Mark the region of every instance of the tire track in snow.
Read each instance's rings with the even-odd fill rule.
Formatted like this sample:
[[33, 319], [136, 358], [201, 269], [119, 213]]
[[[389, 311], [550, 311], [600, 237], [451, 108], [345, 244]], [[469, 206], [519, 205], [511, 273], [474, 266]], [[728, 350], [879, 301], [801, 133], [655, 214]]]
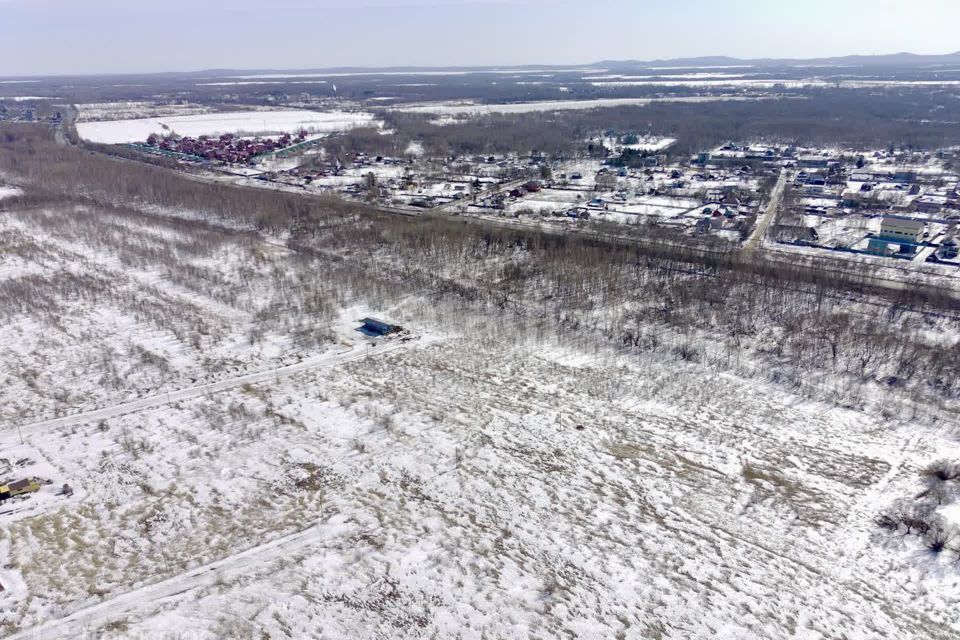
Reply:
[[294, 364], [173, 391], [156, 394], [116, 405], [86, 412], [37, 422], [6, 430], [0, 437], [0, 447], [19, 444], [19, 434], [32, 435], [103, 419], [106, 419], [195, 398], [209, 394], [218, 393], [248, 384], [257, 384], [289, 377], [293, 375], [314, 369], [331, 367], [395, 351], [407, 347], [405, 342], [388, 342], [365, 349], [357, 347], [344, 352], [315, 356]]
[[217, 582], [221, 571], [243, 567], [248, 574], [253, 566], [263, 566], [311, 545], [327, 544], [354, 531], [350, 528], [333, 525], [326, 525], [336, 530], [326, 535], [320, 530], [321, 525], [317, 523], [299, 531], [247, 549], [231, 556], [185, 571], [175, 576], [122, 593], [98, 603], [79, 609], [60, 618], [36, 625], [5, 637], [4, 640], [31, 640], [39, 638], [46, 640], [81, 637], [93, 629], [115, 620], [121, 620], [131, 612], [160, 606], [163, 599], [173, 597]]
[[863, 497], [854, 503], [843, 526], [848, 535], [846, 542], [838, 551], [835, 565], [835, 579], [841, 584], [848, 584], [854, 577], [852, 573], [853, 567], [869, 544], [869, 531], [863, 527], [864, 520], [868, 520], [872, 523], [872, 511], [876, 512], [881, 506], [882, 499], [892, 481], [900, 474], [906, 464], [916, 453], [925, 432], [914, 426], [917, 431], [902, 445], [888, 462], [890, 468], [866, 492]]

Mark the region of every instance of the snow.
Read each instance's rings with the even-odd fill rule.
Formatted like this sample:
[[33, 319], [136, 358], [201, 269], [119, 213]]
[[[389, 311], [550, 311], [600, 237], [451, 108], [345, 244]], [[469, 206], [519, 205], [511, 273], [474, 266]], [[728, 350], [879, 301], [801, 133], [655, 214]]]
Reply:
[[91, 122], [107, 120], [122, 120], [190, 115], [209, 113], [213, 111], [211, 107], [195, 103], [181, 102], [135, 101], [115, 101], [117, 102], [85, 103], [76, 105], [78, 112], [77, 122]]
[[647, 142], [643, 142], [621, 145], [627, 149], [646, 151], [656, 151], [666, 149], [677, 141], [673, 138], [665, 137]]
[[299, 84], [329, 84], [329, 81], [323, 80], [302, 80], [292, 79], [294, 80], [273, 81], [267, 80], [255, 81], [229, 81], [211, 82], [197, 83], [197, 86], [239, 86], [262, 85], [276, 85]]
[[478, 115], [495, 113], [502, 114], [510, 114], [549, 111], [590, 109], [604, 107], [633, 106], [641, 106], [657, 102], [697, 103], [719, 101], [758, 99], [752, 98], [717, 96], [698, 96], [696, 97], [649, 98], [613, 98], [585, 100], [567, 100], [501, 104], [430, 103], [395, 106], [390, 109], [403, 112], [422, 113], [442, 115]]
[[734, 79], [743, 78], [749, 75], [758, 75], [756, 74], [734, 74], [718, 72], [704, 72], [700, 73], [672, 74], [638, 75], [610, 74], [604, 75], [586, 76], [581, 79], [588, 81], [625, 80], [657, 80], [662, 79], [666, 80], [673, 79], [695, 80], [700, 79]]
[[284, 73], [259, 74], [228, 76], [232, 79], [289, 79], [312, 78], [356, 77], [371, 76], [459, 76], [481, 74], [531, 75], [535, 74], [576, 73], [600, 73], [606, 69], [582, 67], [565, 69], [533, 68], [511, 69], [484, 68], [461, 70], [418, 70], [414, 69], [409, 71], [360, 71], [350, 72]]
[[960, 86], [960, 80], [927, 80], [851, 79], [847, 78], [825, 79], [816, 77], [796, 79], [792, 78], [749, 78], [732, 74], [692, 74], [669, 76], [619, 76], [607, 76], [611, 79], [592, 80], [589, 84], [598, 88], [651, 87], [659, 86], [668, 87], [698, 87], [703, 88], [720, 87], [770, 89], [781, 86], [788, 89], [841, 87], [858, 88], [877, 88], [902, 86], [947, 87]]
[[817, 86], [828, 86], [828, 83], [816, 81], [780, 81], [758, 80], [718, 80], [666, 80], [632, 81], [597, 81], [588, 83], [592, 86], [603, 88], [641, 87], [646, 86], [681, 87], [749, 87], [769, 89], [777, 85], [783, 85], [788, 88], [799, 88]]
[[631, 144], [621, 144], [618, 138], [612, 137], [603, 137], [603, 143], [606, 148], [614, 151], [618, 151], [622, 149], [628, 149], [646, 151], [657, 151], [667, 148], [676, 142], [676, 139], [668, 137], [642, 135], [638, 137], [638, 142]]
[[[574, 330], [540, 300], [518, 295], [518, 314], [435, 294], [433, 286], [378, 289], [395, 257], [334, 240], [329, 259], [295, 253], [279, 239], [220, 229], [199, 213], [65, 208], [4, 212], [0, 219], [2, 246], [20, 261], [9, 274], [33, 289], [40, 310], [0, 308], [0, 379], [7, 394], [1, 410], [0, 458], [30, 459], [21, 471], [54, 481], [0, 522], [0, 629], [9, 638], [163, 638], [186, 634], [196, 638], [651, 638], [948, 638], [960, 632], [960, 580], [952, 558], [935, 561], [904, 537], [881, 538], [872, 518], [894, 500], [919, 494], [919, 472], [932, 458], [960, 459], [955, 426], [894, 389], [877, 390], [880, 407], [827, 403], [759, 372], [754, 355], [723, 366], [724, 336], [687, 336], [707, 348], [703, 362], [686, 362], [663, 351], [626, 350], [602, 336], [631, 311], [648, 312], [658, 304], [620, 290], [557, 309], [599, 330]], [[370, 339], [353, 330], [365, 315], [383, 316], [412, 330], [420, 340]], [[468, 260], [450, 260], [444, 285], [469, 272], [524, 265], [524, 249], [502, 262], [486, 261], [467, 247]], [[643, 328], [667, 342], [680, 328], [652, 320]], [[850, 382], [814, 368], [824, 390]], [[69, 500], [52, 491], [65, 481], [79, 491]], [[304, 309], [329, 291], [331, 308]], [[650, 197], [650, 207], [679, 201]], [[402, 278], [423, 266], [408, 264]]]
[[698, 66], [694, 65], [686, 66], [670, 66], [652, 65], [648, 68], [656, 70], [675, 70], [698, 69], [713, 69], [717, 68], [728, 69], [747, 69], [754, 68], [754, 65], [722, 65], [718, 67], [713, 65], [709, 66]]
[[[633, 629], [641, 638], [658, 628], [662, 637], [776, 638], [795, 621], [806, 637], [919, 637], [914, 616], [929, 628], [957, 628], [957, 616], [945, 607], [958, 590], [946, 579], [927, 592], [898, 569], [896, 552], [874, 547], [870, 517], [890, 488], [902, 486], [916, 460], [959, 448], [929, 432], [908, 441], [908, 429], [884, 429], [876, 417], [789, 397], [767, 383], [644, 359], [633, 363], [615, 356], [585, 353], [552, 343], [504, 346], [479, 335], [454, 337], [427, 347], [260, 386], [258, 392], [286, 419], [245, 440], [241, 422], [226, 433], [210, 429], [204, 417], [239, 402], [259, 417], [263, 403], [238, 392], [202, 397], [157, 411], [107, 420], [108, 438], [147, 438], [152, 443], [134, 464], [154, 484], [179, 476], [198, 504], [181, 514], [168, 507], [154, 530], [176, 572], [164, 572], [160, 548], [135, 535], [144, 547], [122, 545], [100, 568], [103, 583], [113, 584], [130, 570], [152, 572], [105, 596], [61, 609], [63, 620], [33, 612], [19, 637], [67, 638], [80, 622], [96, 628], [124, 619], [132, 636], [158, 637], [172, 624], [197, 630], [198, 637], [225, 637], [229, 620], [242, 620], [265, 636], [407, 638], [427, 636], [524, 637], [536, 629], [553, 638], [570, 629], [585, 638], [607, 638]], [[283, 459], [323, 464], [331, 474], [319, 500], [309, 492], [274, 491], [269, 509], [278, 531], [250, 531], [248, 522], [271, 526], [241, 507], [230, 510], [229, 525], [245, 534], [216, 555], [190, 546], [192, 539], [233, 537], [217, 525], [216, 504], [237, 505], [259, 487], [284, 477]], [[61, 465], [83, 475], [87, 426], [73, 436], [64, 430]], [[185, 451], [159, 446], [178, 432], [205, 435]], [[97, 525], [123, 531], [123, 508], [96, 515]], [[151, 499], [118, 487], [96, 498], [98, 504], [119, 490], [132, 504]], [[63, 561], [82, 567], [84, 553], [69, 548]], [[47, 552], [43, 543], [27, 555], [43, 563]], [[37, 567], [23, 577], [28, 588], [41, 577]], [[126, 569], [124, 560], [135, 551], [142, 564]], [[845, 474], [851, 464], [859, 469], [855, 482]], [[180, 566], [180, 553], [199, 560]], [[277, 508], [288, 503], [300, 519]], [[878, 486], [865, 494], [861, 482]]]
[[404, 152], [406, 155], [419, 156], [423, 156], [424, 150], [422, 143], [415, 141], [411, 141], [406, 148]]
[[292, 133], [304, 129], [312, 133], [326, 133], [343, 131], [362, 126], [374, 126], [378, 124], [373, 115], [363, 112], [284, 110], [280, 111], [259, 111], [227, 112], [100, 122], [83, 122], [76, 125], [80, 136], [88, 141], [106, 144], [115, 144], [145, 141], [150, 134], [176, 133], [183, 136], [217, 135], [227, 133], [263, 134]]
[[0, 185], [0, 201], [6, 198], [17, 197], [23, 195], [23, 191], [16, 187], [12, 187]]

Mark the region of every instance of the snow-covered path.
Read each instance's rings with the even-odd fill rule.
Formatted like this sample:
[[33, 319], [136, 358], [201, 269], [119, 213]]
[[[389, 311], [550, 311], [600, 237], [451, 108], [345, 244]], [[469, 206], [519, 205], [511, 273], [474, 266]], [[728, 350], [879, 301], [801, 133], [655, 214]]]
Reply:
[[289, 557], [295, 550], [316, 544], [324, 544], [353, 532], [354, 527], [339, 525], [322, 525], [318, 523], [307, 528], [253, 547], [223, 559], [190, 569], [173, 577], [122, 593], [98, 603], [75, 611], [63, 617], [24, 629], [6, 638], [6, 640], [73, 638], [83, 635], [83, 629], [96, 628], [112, 620], [123, 619], [126, 614], [145, 607], [157, 607], [161, 600], [201, 587], [213, 584], [222, 577], [222, 573], [236, 567], [242, 567], [245, 572], [251, 572], [254, 566], [267, 564], [285, 556]]
[[97, 420], [106, 419], [150, 408], [224, 391], [248, 384], [256, 384], [287, 377], [313, 369], [331, 367], [372, 356], [377, 356], [403, 348], [406, 343], [385, 341], [368, 347], [356, 346], [346, 351], [312, 357], [291, 365], [253, 373], [215, 382], [148, 396], [124, 403], [91, 411], [9, 428], [0, 435], [0, 448], [17, 444], [21, 436], [26, 436]]

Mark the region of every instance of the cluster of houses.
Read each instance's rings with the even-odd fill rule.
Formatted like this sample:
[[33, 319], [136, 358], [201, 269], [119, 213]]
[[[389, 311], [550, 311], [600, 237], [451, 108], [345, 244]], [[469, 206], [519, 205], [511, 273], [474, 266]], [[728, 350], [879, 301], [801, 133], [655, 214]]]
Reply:
[[591, 171], [566, 169], [548, 180], [531, 180], [507, 193], [482, 200], [477, 207], [504, 210], [513, 217], [526, 212], [540, 215], [581, 220], [593, 219], [629, 224], [643, 220], [650, 224], [696, 235], [713, 235], [738, 242], [753, 223], [758, 208], [757, 179], [753, 171], [709, 170], [701, 167], [665, 166], [628, 168], [620, 166], [601, 165]]
[[750, 231], [755, 219], [755, 211], [745, 211], [740, 208], [721, 204], [707, 204], [701, 211], [701, 216], [694, 225], [694, 230], [697, 235], [703, 235], [721, 231], [732, 232], [736, 233], [738, 237], [743, 237]]
[[958, 239], [956, 224], [948, 225], [935, 241], [931, 243], [930, 233], [927, 222], [921, 219], [896, 216], [883, 217], [879, 233], [871, 235], [868, 239], [866, 252], [873, 255], [905, 257], [911, 257], [926, 248], [931, 259], [944, 262], [956, 261], [960, 252], [960, 239]]
[[[817, 162], [796, 163], [792, 189], [797, 201], [797, 213], [807, 217], [806, 229], [786, 229], [790, 241], [870, 254], [922, 260], [951, 261], [956, 258], [956, 227], [960, 220], [960, 176], [944, 168], [942, 159], [927, 154], [878, 152], [863, 154], [847, 154], [830, 157], [825, 154], [816, 156]], [[817, 233], [820, 228], [843, 230], [841, 235]], [[864, 229], [858, 237], [855, 229]], [[879, 229], [874, 225], [879, 218]]]
[[11, 122], [48, 122], [52, 124], [56, 124], [61, 122], [63, 118], [62, 112], [58, 111], [50, 111], [42, 108], [38, 110], [32, 106], [19, 104], [15, 102], [10, 106], [0, 97], [0, 122], [4, 121]]
[[538, 181], [530, 181], [525, 184], [511, 190], [508, 195], [513, 198], [521, 198], [526, 195], [532, 193], [537, 193], [543, 190], [543, 185]]
[[[311, 162], [296, 168], [261, 172], [257, 178], [312, 192], [330, 192], [345, 197], [377, 202], [393, 207], [427, 209], [469, 199], [473, 195], [489, 193], [501, 210], [510, 194], [498, 192], [495, 188], [515, 183], [526, 176], [539, 175], [539, 165], [533, 156], [455, 156], [442, 159], [422, 158], [415, 154], [393, 157], [356, 152], [350, 152], [342, 155], [317, 157]], [[524, 186], [513, 190], [513, 197], [520, 198], [530, 192]]]
[[257, 157], [303, 143], [308, 133], [302, 130], [295, 136], [284, 134], [276, 138], [245, 138], [229, 133], [217, 137], [203, 135], [196, 138], [174, 135], [162, 137], [152, 133], [146, 140], [147, 147], [174, 154], [189, 156], [207, 161], [214, 161], [232, 164], [249, 164]]
[[[683, 218], [696, 220], [692, 231], [697, 235], [715, 234], [721, 232], [734, 240], [746, 233], [753, 223], [758, 209], [757, 198], [746, 182], [756, 172], [749, 166], [739, 166], [730, 171], [714, 171], [695, 165], [695, 169], [689, 175], [681, 168], [668, 169], [669, 179], [661, 182], [661, 186], [648, 188], [647, 195], [651, 196], [699, 194], [701, 206]], [[647, 181], [652, 181], [653, 177], [648, 169]]]
[[718, 148], [697, 154], [691, 160], [691, 165], [704, 167], [711, 166], [720, 168], [735, 167], [739, 168], [756, 166], [764, 163], [772, 165], [782, 166], [794, 163], [803, 165], [810, 164], [820, 164], [820, 159], [816, 156], [804, 155], [794, 146], [774, 146], [728, 143]]
[[795, 185], [806, 197], [817, 197], [820, 201], [820, 209], [855, 209], [861, 207], [886, 208], [930, 214], [960, 212], [957, 184], [960, 176], [946, 170], [928, 155], [911, 153], [893, 154], [879, 151], [869, 155], [839, 156], [835, 157], [815, 156], [816, 162], [797, 163]]
[[0, 121], [11, 121], [16, 122], [20, 121], [27, 122], [31, 122], [35, 121], [35, 114], [33, 108], [22, 108], [15, 106], [11, 107], [7, 105], [0, 99]]

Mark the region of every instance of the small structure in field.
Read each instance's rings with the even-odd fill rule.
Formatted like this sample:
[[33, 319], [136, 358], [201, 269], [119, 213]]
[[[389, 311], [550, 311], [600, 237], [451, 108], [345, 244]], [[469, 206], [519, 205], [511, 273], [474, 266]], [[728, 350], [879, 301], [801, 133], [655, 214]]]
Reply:
[[0, 486], [0, 502], [15, 497], [39, 491], [40, 485], [35, 479], [24, 479], [18, 481], [12, 482], [4, 486]]
[[398, 333], [403, 329], [398, 325], [390, 324], [374, 318], [367, 317], [361, 320], [362, 325], [358, 330], [367, 335], [380, 337]]

